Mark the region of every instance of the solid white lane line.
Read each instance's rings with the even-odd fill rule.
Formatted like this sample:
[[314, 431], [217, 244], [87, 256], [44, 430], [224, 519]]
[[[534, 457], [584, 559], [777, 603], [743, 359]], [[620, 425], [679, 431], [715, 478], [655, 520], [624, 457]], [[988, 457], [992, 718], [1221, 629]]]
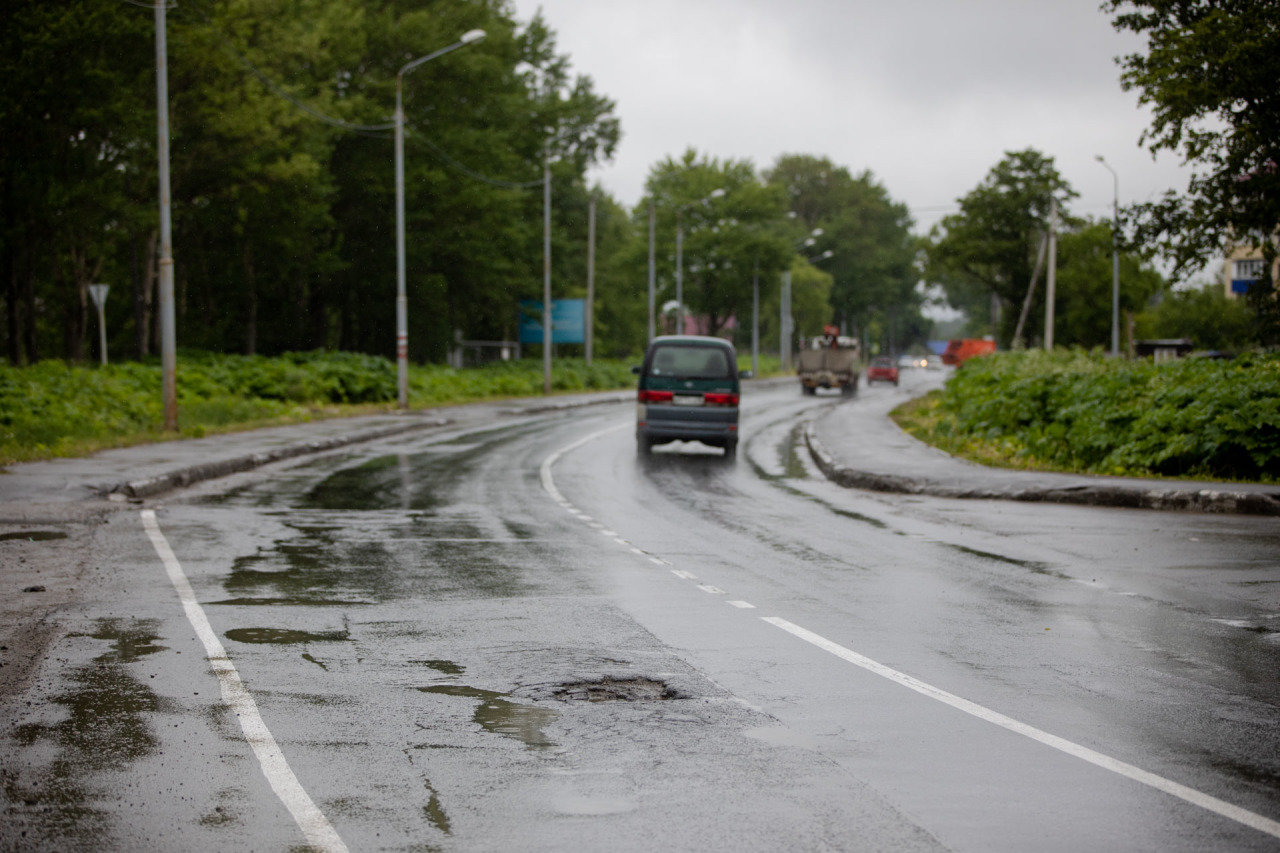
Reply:
[[971, 715], [1122, 776], [1153, 788], [1272, 836], [1280, 838], [1280, 823], [1237, 806], [1013, 719], [933, 686], [879, 663], [779, 617], [761, 617], [767, 622], [817, 647], [861, 668]]
[[190, 623], [204, 646], [208, 660], [220, 683], [224, 703], [234, 712], [269, 784], [293, 817], [311, 847], [324, 853], [348, 853], [348, 849], [334, 828], [305, 791], [289, 766], [282, 751], [263, 720], [253, 699], [212, 628], [180, 564], [160, 529], [153, 510], [143, 510], [141, 514], [143, 526], [166, 570]]

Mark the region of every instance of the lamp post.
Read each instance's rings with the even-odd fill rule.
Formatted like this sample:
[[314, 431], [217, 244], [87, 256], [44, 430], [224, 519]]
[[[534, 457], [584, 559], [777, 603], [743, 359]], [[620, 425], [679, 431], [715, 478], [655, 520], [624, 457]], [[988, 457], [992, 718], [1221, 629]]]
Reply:
[[396, 105], [394, 118], [395, 138], [396, 239], [397, 260], [396, 349], [398, 389], [398, 404], [401, 409], [408, 409], [407, 305], [405, 263], [404, 163], [403, 158], [404, 116], [402, 106], [402, 85], [404, 75], [427, 62], [463, 46], [484, 38], [486, 34], [483, 30], [476, 29], [464, 33], [457, 42], [405, 64], [398, 72], [396, 78]]
[[[791, 313], [791, 274], [789, 269], [782, 273], [781, 307], [780, 318], [780, 352], [781, 366], [784, 371], [789, 370], [791, 366], [791, 337], [793, 321]], [[820, 227], [815, 227], [797, 247], [797, 251], [815, 245], [817, 238], [824, 234], [824, 230]], [[831, 257], [834, 253], [831, 249], [812, 259], [807, 259], [809, 263]]]
[[[684, 334], [684, 307], [682, 291], [683, 268], [682, 263], [683, 234], [682, 215], [685, 208], [694, 205], [685, 205], [677, 208], [676, 261], [677, 334]], [[725, 189], [719, 187], [695, 204], [705, 204], [712, 199], [723, 197], [726, 193]]]
[[1119, 231], [1118, 208], [1118, 174], [1105, 160], [1102, 155], [1096, 155], [1096, 159], [1112, 173], [1114, 189], [1113, 202], [1113, 281], [1112, 304], [1112, 329], [1111, 354], [1113, 358], [1119, 356], [1119, 264], [1118, 249]]
[[174, 264], [172, 249], [167, 55], [166, 0], [156, 0], [154, 13], [156, 34], [157, 76], [157, 128], [159, 211], [158, 304], [161, 328], [162, 394], [164, 429], [171, 432], [178, 430], [178, 418], [176, 388], [176, 341], [174, 299]]

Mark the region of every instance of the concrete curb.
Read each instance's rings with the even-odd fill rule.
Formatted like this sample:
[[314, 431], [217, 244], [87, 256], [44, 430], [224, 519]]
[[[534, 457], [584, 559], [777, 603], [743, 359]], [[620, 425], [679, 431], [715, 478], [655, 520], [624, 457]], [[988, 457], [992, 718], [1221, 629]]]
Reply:
[[152, 477], [119, 483], [101, 491], [107, 498], [115, 500], [152, 497], [162, 493], [212, 479], [250, 470], [278, 461], [335, 449], [350, 445], [391, 437], [419, 429], [449, 425], [452, 421], [445, 419], [431, 419], [370, 430], [326, 439], [303, 442], [284, 446], [275, 450], [246, 455], [177, 469]]
[[[123, 500], [148, 498], [197, 483], [250, 470], [279, 461], [391, 437], [416, 430], [450, 425], [451, 419], [416, 419], [411, 423], [399, 424], [331, 438], [290, 444], [271, 451], [245, 455], [181, 468], [152, 477], [118, 483], [99, 491], [110, 500]], [[535, 404], [527, 407], [514, 407], [502, 410], [502, 414], [523, 415], [562, 411], [594, 405], [620, 403], [634, 399], [634, 390], [584, 399]]]
[[1023, 489], [964, 489], [907, 477], [860, 471], [841, 465], [820, 442], [815, 433], [813, 420], [804, 424], [804, 435], [811, 457], [826, 477], [840, 486], [890, 493], [916, 494], [948, 498], [1060, 503], [1095, 506], [1165, 510], [1184, 510], [1269, 516], [1280, 516], [1280, 495], [1215, 489], [1191, 490], [1105, 484], [1062, 487], [1031, 487]]

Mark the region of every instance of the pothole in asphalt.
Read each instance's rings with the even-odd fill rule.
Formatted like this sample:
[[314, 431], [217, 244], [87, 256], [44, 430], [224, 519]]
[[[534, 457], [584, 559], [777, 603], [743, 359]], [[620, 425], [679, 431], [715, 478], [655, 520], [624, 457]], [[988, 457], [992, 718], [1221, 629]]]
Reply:
[[599, 680], [569, 683], [562, 685], [553, 692], [554, 697], [566, 701], [606, 702], [613, 701], [636, 702], [670, 700], [682, 698], [678, 691], [670, 687], [663, 681], [645, 678], [619, 679], [606, 677]]
[[228, 630], [226, 634], [227, 638], [237, 642], [257, 644], [298, 644], [314, 642], [331, 642], [348, 640], [350, 635], [345, 631], [323, 632], [308, 632], [299, 630], [268, 628], [240, 628]]

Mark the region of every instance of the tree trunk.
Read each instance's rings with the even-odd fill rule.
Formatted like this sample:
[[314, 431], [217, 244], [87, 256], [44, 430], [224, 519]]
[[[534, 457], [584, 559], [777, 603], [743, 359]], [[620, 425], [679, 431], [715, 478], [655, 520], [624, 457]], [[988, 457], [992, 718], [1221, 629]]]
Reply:
[[244, 269], [247, 289], [247, 311], [245, 335], [245, 353], [250, 356], [256, 355], [257, 318], [258, 314], [258, 302], [256, 288], [256, 282], [251, 247], [246, 239], [242, 254], [242, 261]]
[[147, 236], [144, 244], [141, 263], [139, 261], [137, 240], [132, 241], [132, 259], [134, 290], [135, 346], [137, 356], [140, 360], [151, 352], [151, 341], [150, 330], [153, 313], [153, 296], [156, 277], [156, 246], [158, 238], [156, 233], [153, 229]]

